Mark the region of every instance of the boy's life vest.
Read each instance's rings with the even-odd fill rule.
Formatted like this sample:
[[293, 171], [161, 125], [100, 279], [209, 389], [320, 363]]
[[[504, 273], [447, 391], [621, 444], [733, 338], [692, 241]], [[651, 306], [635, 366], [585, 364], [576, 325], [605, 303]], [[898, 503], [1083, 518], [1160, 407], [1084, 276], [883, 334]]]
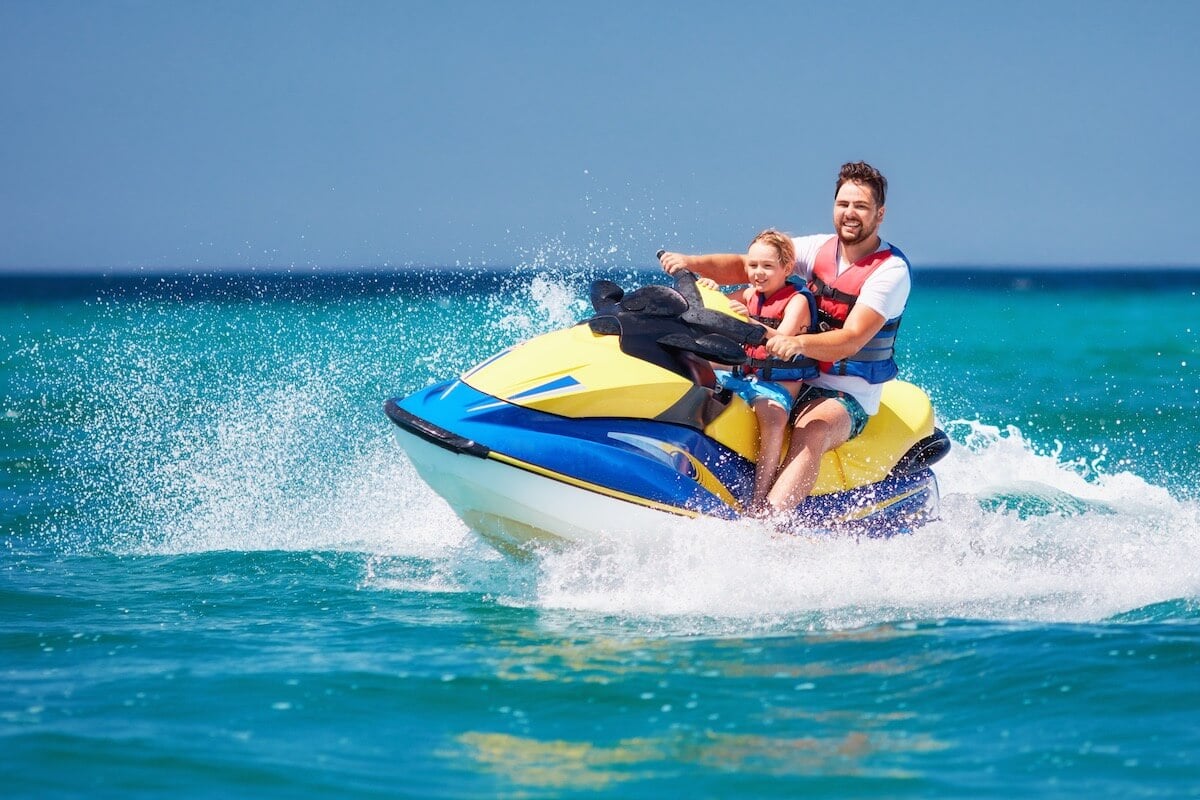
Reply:
[[[838, 275], [838, 237], [834, 236], [819, 249], [814, 262], [809, 288], [816, 298], [817, 312], [815, 320], [819, 332], [842, 328], [866, 281], [889, 257], [897, 256], [908, 265], [907, 258], [897, 249], [888, 244], [888, 249], [871, 254], [850, 266], [842, 274]], [[873, 384], [883, 383], [895, 377], [899, 371], [894, 359], [896, 334], [901, 321], [901, 316], [886, 321], [880, 331], [855, 354], [835, 362], [819, 362], [819, 370], [824, 374], [857, 376]]]
[[[816, 319], [817, 305], [812, 293], [799, 277], [789, 276], [784, 286], [769, 297], [760, 292], [755, 292], [746, 305], [751, 319], [775, 330], [782, 323], [785, 309], [791, 299], [799, 293], [805, 297], [808, 305], [810, 325], [806, 332], [816, 330], [811, 326]], [[817, 376], [817, 361], [804, 357], [789, 361], [773, 358], [764, 344], [743, 346], [749, 358], [748, 362], [734, 371], [747, 376], [757, 374], [762, 380], [781, 381], [794, 381]]]

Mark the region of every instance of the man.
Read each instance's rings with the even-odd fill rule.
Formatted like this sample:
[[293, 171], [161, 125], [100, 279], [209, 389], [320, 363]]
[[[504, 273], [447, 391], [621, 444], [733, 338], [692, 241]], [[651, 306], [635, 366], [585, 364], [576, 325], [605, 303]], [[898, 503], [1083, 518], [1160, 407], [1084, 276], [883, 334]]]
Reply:
[[[767, 499], [774, 514], [790, 511], [808, 496], [816, 482], [822, 455], [861, 433], [869, 415], [878, 412], [883, 383], [895, 377], [897, 370], [893, 356], [895, 335], [910, 292], [910, 267], [904, 255], [877, 234], [884, 217], [887, 181], [879, 171], [862, 161], [842, 165], [836, 185], [833, 218], [835, 233], [795, 238], [796, 260], [794, 272], [806, 279], [817, 298], [820, 332], [790, 336], [774, 336], [766, 344], [773, 357], [787, 359], [806, 357], [820, 362], [820, 375], [809, 380], [797, 401], [793, 434], [783, 465]], [[672, 274], [683, 268], [725, 284], [744, 282], [745, 257], [738, 254], [685, 255], [667, 252], [659, 259], [665, 271]]]

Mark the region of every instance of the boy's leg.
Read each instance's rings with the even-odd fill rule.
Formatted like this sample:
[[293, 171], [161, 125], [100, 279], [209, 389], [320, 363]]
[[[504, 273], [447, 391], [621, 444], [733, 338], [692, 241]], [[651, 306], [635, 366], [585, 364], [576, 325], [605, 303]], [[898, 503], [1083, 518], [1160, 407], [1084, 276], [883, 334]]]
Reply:
[[759, 434], [759, 445], [755, 471], [754, 489], [750, 505], [750, 513], [756, 515], [766, 511], [766, 500], [778, 473], [789, 412], [775, 402], [759, 397], [753, 405], [758, 424]]

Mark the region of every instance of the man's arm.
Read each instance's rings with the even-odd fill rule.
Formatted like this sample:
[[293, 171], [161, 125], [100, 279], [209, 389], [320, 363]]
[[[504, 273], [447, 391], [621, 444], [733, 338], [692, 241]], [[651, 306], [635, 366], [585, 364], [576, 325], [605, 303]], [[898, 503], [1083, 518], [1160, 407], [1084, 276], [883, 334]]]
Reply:
[[887, 321], [881, 314], [864, 305], [855, 305], [842, 328], [814, 334], [791, 336], [775, 336], [766, 342], [767, 350], [777, 358], [790, 359], [802, 355], [821, 361], [832, 362], [846, 358], [858, 352], [876, 335]]
[[773, 338], [766, 345], [775, 357], [789, 359], [801, 354], [822, 361], [836, 361], [854, 355], [876, 336], [889, 317], [884, 316], [884, 312], [893, 312], [892, 317], [903, 313], [909, 294], [911, 283], [908, 266], [905, 262], [898, 260], [881, 268], [869, 277], [859, 295], [858, 301], [851, 310], [842, 328], [816, 334]]
[[689, 270], [702, 277], [708, 277], [720, 284], [728, 285], [746, 283], [746, 263], [745, 256], [740, 254], [712, 254], [692, 255], [670, 252], [664, 252], [660, 259], [664, 271], [672, 275], [681, 270]]

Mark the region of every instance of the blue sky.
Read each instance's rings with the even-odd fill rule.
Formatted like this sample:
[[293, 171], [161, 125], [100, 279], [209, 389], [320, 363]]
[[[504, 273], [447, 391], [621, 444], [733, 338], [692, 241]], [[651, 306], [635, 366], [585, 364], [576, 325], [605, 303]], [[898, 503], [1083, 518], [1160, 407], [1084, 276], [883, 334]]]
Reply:
[[1187, 265], [1200, 263], [1191, 246], [1200, 209], [1200, 46], [1200, 3], [1190, 2], [613, 2], [76, 2], [0, 0], [0, 269], [348, 268], [369, 266], [594, 262], [648, 265], [659, 245], [687, 251], [740, 250], [758, 229], [775, 225], [796, 234], [828, 230], [835, 169], [846, 160], [866, 159], [883, 170], [892, 184], [883, 232], [919, 265]]

